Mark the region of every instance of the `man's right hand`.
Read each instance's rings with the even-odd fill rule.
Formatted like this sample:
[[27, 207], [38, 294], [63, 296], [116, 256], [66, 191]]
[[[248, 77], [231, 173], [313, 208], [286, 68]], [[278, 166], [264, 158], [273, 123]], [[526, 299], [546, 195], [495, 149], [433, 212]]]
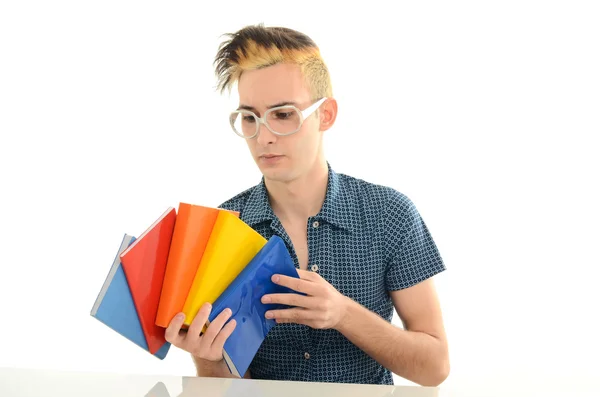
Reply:
[[165, 339], [173, 345], [188, 352], [197, 358], [214, 362], [218, 362], [223, 360], [223, 349], [225, 342], [235, 328], [236, 324], [234, 319], [229, 322], [224, 326], [231, 315], [231, 309], [224, 309], [210, 324], [206, 329], [205, 333], [201, 335], [202, 330], [206, 324], [212, 308], [210, 304], [207, 303], [202, 306], [186, 331], [182, 328], [185, 318], [184, 313], [179, 313], [173, 318], [165, 332]]

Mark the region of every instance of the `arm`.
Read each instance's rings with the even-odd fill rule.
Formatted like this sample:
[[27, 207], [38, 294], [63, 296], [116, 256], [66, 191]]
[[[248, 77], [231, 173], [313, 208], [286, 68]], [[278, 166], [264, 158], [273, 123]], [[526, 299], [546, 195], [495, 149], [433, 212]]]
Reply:
[[266, 311], [266, 318], [273, 318], [279, 323], [298, 323], [321, 329], [333, 328], [382, 365], [398, 375], [423, 386], [437, 386], [445, 380], [449, 372], [448, 348], [442, 322], [441, 311], [431, 278], [404, 289], [392, 292], [392, 298], [400, 317], [407, 329], [398, 328], [339, 292], [318, 274], [298, 269], [300, 279], [279, 275], [273, 277], [274, 282], [307, 295], [287, 293], [263, 295], [263, 303], [280, 303], [294, 307]]
[[448, 347], [442, 320], [441, 311], [432, 279], [428, 279], [414, 286], [391, 293], [393, 302], [406, 330], [396, 327], [374, 313], [348, 298], [345, 299], [344, 314], [336, 328], [339, 332], [381, 364], [403, 378], [424, 386], [438, 386], [447, 378], [449, 371]]

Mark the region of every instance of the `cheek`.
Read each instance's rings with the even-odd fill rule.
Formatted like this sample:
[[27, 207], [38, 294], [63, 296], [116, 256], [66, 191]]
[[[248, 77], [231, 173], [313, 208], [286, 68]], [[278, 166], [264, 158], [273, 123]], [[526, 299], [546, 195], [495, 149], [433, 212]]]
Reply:
[[320, 133], [317, 128], [312, 125], [306, 125], [298, 134], [297, 138], [298, 142], [296, 144], [297, 147], [302, 147], [303, 150], [308, 150], [312, 151], [318, 148], [319, 144], [319, 139]]
[[319, 146], [319, 136], [320, 132], [318, 130], [312, 129], [313, 130], [306, 131], [306, 133], [303, 140], [304, 140], [304, 145], [303, 145], [305, 149], [310, 151], [313, 152], [317, 150]]
[[255, 145], [253, 140], [246, 140], [246, 142], [248, 149], [252, 152], [250, 153], [254, 153], [255, 149]]
[[302, 131], [298, 134], [294, 138], [285, 143], [288, 149], [298, 154], [304, 154], [308, 152], [312, 151], [313, 143], [308, 131]]

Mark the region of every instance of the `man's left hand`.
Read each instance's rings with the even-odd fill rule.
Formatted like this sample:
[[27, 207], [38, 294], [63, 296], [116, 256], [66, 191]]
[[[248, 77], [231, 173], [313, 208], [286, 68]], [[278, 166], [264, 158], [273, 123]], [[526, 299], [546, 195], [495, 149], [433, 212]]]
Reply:
[[304, 270], [298, 270], [299, 279], [282, 275], [273, 275], [272, 282], [303, 294], [288, 293], [278, 294], [267, 294], [262, 297], [262, 302], [268, 304], [283, 304], [293, 306], [293, 308], [266, 311], [265, 317], [275, 319], [277, 323], [292, 323], [303, 324], [314, 328], [325, 329], [338, 327], [345, 315], [349, 299], [336, 290], [332, 285], [316, 273]]

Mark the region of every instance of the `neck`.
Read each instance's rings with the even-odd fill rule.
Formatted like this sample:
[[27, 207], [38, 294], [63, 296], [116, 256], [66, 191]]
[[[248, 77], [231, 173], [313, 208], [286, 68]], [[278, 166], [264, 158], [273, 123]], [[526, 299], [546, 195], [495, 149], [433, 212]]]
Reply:
[[274, 213], [282, 222], [298, 220], [305, 220], [310, 217], [316, 215], [320, 210], [326, 197], [328, 178], [328, 168], [327, 163], [323, 158], [315, 163], [313, 167], [305, 174], [289, 182], [281, 182], [269, 180], [265, 180], [265, 184], [268, 191], [269, 197]]

